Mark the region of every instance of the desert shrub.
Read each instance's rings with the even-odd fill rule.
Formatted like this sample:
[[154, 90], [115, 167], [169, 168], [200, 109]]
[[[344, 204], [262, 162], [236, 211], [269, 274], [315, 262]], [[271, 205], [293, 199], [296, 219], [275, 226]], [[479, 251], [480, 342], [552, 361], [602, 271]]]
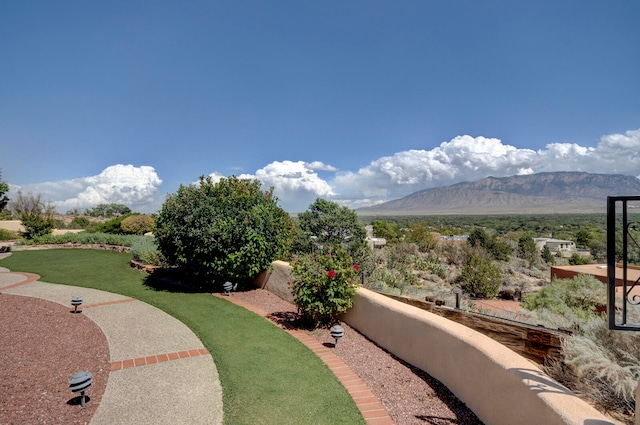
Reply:
[[5, 241], [17, 239], [19, 238], [19, 236], [17, 232], [12, 231], [5, 229], [0, 229], [0, 241]]
[[637, 336], [634, 332], [614, 331], [609, 330], [607, 322], [604, 318], [595, 318], [582, 326], [578, 334], [566, 337], [562, 342], [562, 349], [564, 356], [564, 362], [553, 362], [545, 368], [547, 373], [574, 391], [585, 395], [603, 410], [620, 420], [632, 424], [635, 407], [635, 390], [640, 379], [640, 352]]
[[131, 215], [124, 215], [112, 218], [102, 223], [97, 224], [92, 229], [92, 233], [120, 234], [124, 233], [121, 227], [121, 223], [128, 217]]
[[580, 253], [573, 253], [568, 260], [569, 265], [581, 265], [588, 264], [590, 263], [589, 259], [584, 256], [579, 254]]
[[501, 283], [501, 275], [500, 271], [493, 263], [490, 259], [480, 255], [473, 255], [470, 259], [468, 264], [462, 268], [460, 276], [460, 282], [462, 290], [471, 297], [483, 298], [487, 299], [495, 297], [499, 291]]
[[541, 257], [544, 261], [544, 262], [548, 264], [553, 265], [555, 264], [555, 260], [551, 252], [549, 247], [545, 244], [541, 252]]
[[79, 217], [74, 217], [73, 219], [67, 227], [67, 228], [72, 229], [85, 229], [90, 226], [91, 223], [87, 217], [77, 216]]
[[439, 253], [446, 263], [450, 265], [462, 265], [464, 261], [464, 257], [463, 248], [456, 244], [442, 244], [438, 249]]
[[420, 252], [428, 252], [434, 249], [437, 245], [437, 240], [435, 236], [429, 229], [425, 223], [419, 222], [410, 225], [407, 233], [404, 239], [406, 243], [411, 243], [415, 244]]
[[40, 194], [34, 195], [30, 193], [25, 195], [18, 191], [17, 196], [9, 202], [10, 209], [15, 217], [20, 219], [25, 230], [19, 234], [26, 239], [31, 239], [51, 233], [55, 225], [54, 216], [55, 211], [52, 205], [45, 203], [42, 199]]
[[153, 237], [143, 236], [136, 239], [131, 245], [131, 253], [134, 260], [139, 261], [145, 264], [156, 265], [158, 266], [163, 264], [163, 259], [161, 254], [158, 249], [157, 243]]
[[294, 301], [301, 314], [312, 320], [316, 325], [328, 325], [336, 321], [338, 315], [345, 312], [352, 307], [357, 285], [356, 279], [359, 265], [353, 264], [350, 255], [339, 247], [327, 254], [304, 254], [292, 258], [292, 275], [291, 290], [294, 297]]
[[531, 266], [535, 265], [539, 258], [539, 253], [534, 241], [531, 237], [524, 235], [519, 238], [518, 243], [518, 257], [527, 260]]
[[402, 289], [407, 286], [419, 284], [418, 277], [413, 274], [412, 270], [408, 267], [402, 267], [391, 268], [383, 267], [375, 269], [367, 278], [366, 286], [373, 288], [371, 289], [386, 287]]
[[30, 240], [24, 239], [19, 241], [19, 245], [64, 244], [88, 244], [109, 245], [126, 247], [130, 247], [141, 236], [133, 235], [124, 235], [97, 233], [87, 233], [89, 232], [73, 233], [69, 232], [64, 234], [56, 235], [51, 234], [35, 238]]
[[142, 235], [152, 231], [154, 226], [154, 218], [148, 215], [138, 214], [134, 214], [136, 215], [131, 215], [123, 219], [120, 224], [121, 230], [126, 234], [131, 234]]
[[445, 278], [447, 274], [447, 270], [441, 263], [437, 262], [430, 262], [429, 265], [429, 270], [434, 274], [443, 279]]
[[425, 259], [419, 256], [411, 256], [410, 255], [409, 260], [415, 270], [424, 271], [430, 270], [429, 269], [430, 263]]
[[596, 316], [597, 312], [597, 307], [606, 304], [606, 287], [603, 283], [591, 276], [581, 274], [571, 279], [556, 279], [536, 293], [531, 293], [526, 295], [522, 304], [523, 307], [529, 310], [548, 310], [555, 314], [565, 316], [574, 316], [586, 321]]

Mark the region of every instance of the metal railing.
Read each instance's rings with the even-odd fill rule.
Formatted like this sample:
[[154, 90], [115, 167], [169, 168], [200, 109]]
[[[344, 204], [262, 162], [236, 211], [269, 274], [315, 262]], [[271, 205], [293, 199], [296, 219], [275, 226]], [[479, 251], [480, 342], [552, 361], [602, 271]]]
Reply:
[[[640, 331], [640, 323], [634, 323], [630, 321], [630, 312], [632, 308], [640, 309], [640, 275], [637, 279], [629, 278], [630, 258], [630, 253], [636, 254], [640, 251], [638, 232], [640, 228], [640, 222], [632, 221], [628, 210], [638, 208], [634, 213], [634, 217], [640, 217], [640, 196], [609, 196], [607, 200], [607, 262], [608, 284], [607, 300], [609, 329], [616, 330], [623, 330]], [[616, 297], [616, 285], [618, 280], [622, 281], [620, 287], [620, 297]], [[617, 270], [621, 271], [620, 279], [615, 275]], [[634, 260], [637, 261], [637, 254]]]

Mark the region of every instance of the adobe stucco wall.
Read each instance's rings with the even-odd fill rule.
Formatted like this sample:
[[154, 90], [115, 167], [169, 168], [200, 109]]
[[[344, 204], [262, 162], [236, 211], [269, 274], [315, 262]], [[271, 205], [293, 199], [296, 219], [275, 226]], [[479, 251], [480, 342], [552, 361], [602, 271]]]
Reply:
[[[0, 220], [0, 229], [4, 229], [16, 232], [22, 232], [25, 230], [20, 220]], [[63, 229], [61, 230], [57, 229], [53, 229], [52, 232], [53, 235], [58, 235], [68, 233], [79, 233], [84, 231], [84, 229]]]
[[529, 424], [533, 425], [570, 424], [613, 424], [608, 419], [567, 389], [550, 378], [532, 363], [504, 346], [485, 336], [464, 326], [420, 309], [400, 303], [363, 288], [359, 288], [353, 308], [344, 317], [344, 321], [393, 354], [430, 374], [444, 384], [486, 424]]
[[[427, 372], [444, 384], [484, 422], [489, 425], [539, 424], [602, 425], [614, 423], [545, 374], [532, 363], [491, 339], [466, 327], [415, 307], [409, 306], [363, 288], [359, 287], [353, 308], [343, 317], [344, 321], [379, 345], [403, 360]], [[289, 264], [282, 261], [273, 262], [271, 270], [260, 275], [255, 282], [257, 286], [268, 290], [289, 301], [293, 299], [287, 283], [291, 281]]]
[[0, 220], [0, 228], [16, 232], [24, 231], [24, 228], [20, 220]]

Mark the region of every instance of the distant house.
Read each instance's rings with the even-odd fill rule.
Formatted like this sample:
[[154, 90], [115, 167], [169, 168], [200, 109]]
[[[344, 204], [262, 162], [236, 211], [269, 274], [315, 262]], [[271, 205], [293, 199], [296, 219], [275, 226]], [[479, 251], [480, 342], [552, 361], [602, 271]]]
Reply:
[[368, 224], [365, 228], [367, 234], [366, 239], [366, 241], [368, 245], [372, 250], [374, 249], [378, 249], [382, 248], [386, 246], [387, 242], [385, 238], [377, 238], [373, 236], [373, 226]]
[[457, 235], [451, 234], [447, 235], [435, 234], [437, 237], [439, 242], [443, 241], [446, 242], [466, 242], [468, 239], [468, 235]]
[[569, 257], [576, 252], [576, 247], [573, 241], [564, 240], [549, 238], [534, 238], [534, 241], [538, 250], [542, 251], [545, 245], [547, 246], [552, 254], [563, 257]]

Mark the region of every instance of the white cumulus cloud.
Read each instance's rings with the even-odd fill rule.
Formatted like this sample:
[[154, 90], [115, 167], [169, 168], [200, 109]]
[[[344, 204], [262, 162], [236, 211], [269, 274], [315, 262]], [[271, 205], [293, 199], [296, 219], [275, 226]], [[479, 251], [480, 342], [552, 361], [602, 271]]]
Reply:
[[449, 185], [464, 181], [474, 181], [490, 176], [499, 177], [557, 171], [581, 171], [593, 173], [634, 175], [640, 178], [640, 130], [632, 130], [625, 133], [602, 136], [596, 147], [586, 147], [573, 143], [552, 143], [538, 151], [518, 148], [504, 143], [497, 138], [474, 137], [467, 135], [459, 136], [430, 150], [413, 150], [398, 152], [391, 156], [379, 158], [355, 172], [348, 172], [338, 175], [331, 183], [335, 192], [340, 194], [336, 198], [355, 208], [400, 198], [419, 190]]
[[[515, 147], [498, 139], [479, 136], [460, 135], [431, 149], [412, 149], [376, 159], [366, 166], [356, 170], [339, 171], [337, 168], [319, 161], [308, 162], [287, 160], [271, 162], [251, 174], [243, 174], [238, 177], [260, 179], [264, 189], [273, 186], [283, 208], [290, 212], [303, 212], [318, 197], [333, 200], [353, 208], [371, 205], [403, 197], [419, 190], [449, 185], [464, 181], [474, 181], [490, 176], [499, 177], [557, 171], [581, 171], [595, 173], [632, 175], [640, 178], [640, 129], [618, 134], [603, 135], [594, 148], [572, 143], [552, 143], [537, 151]], [[106, 168], [98, 175], [57, 182], [48, 182], [23, 186], [11, 185], [11, 192], [21, 191], [41, 194], [44, 200], [51, 201], [61, 213], [76, 208], [81, 209], [90, 208], [102, 203], [122, 203], [139, 212], [156, 212], [164, 199], [159, 193], [161, 181], [153, 167], [117, 164]], [[225, 175], [215, 172], [210, 175], [215, 183]]]
[[25, 193], [41, 194], [43, 200], [50, 202], [60, 212], [65, 212], [76, 208], [81, 210], [94, 207], [99, 204], [117, 203], [126, 205], [134, 211], [143, 212], [153, 212], [158, 209], [163, 199], [159, 193], [159, 187], [162, 182], [153, 167], [147, 166], [136, 167], [132, 165], [117, 164], [106, 168], [98, 175], [55, 182], [49, 182], [39, 183], [22, 186], [12, 186], [12, 192], [19, 190]]
[[318, 171], [335, 172], [336, 168], [318, 161], [310, 163], [299, 161], [284, 160], [286, 161], [275, 161], [256, 171], [254, 175], [246, 174], [238, 176], [242, 178], [255, 178], [261, 181], [264, 188], [274, 187], [274, 193], [278, 197], [280, 205], [286, 210], [292, 212], [302, 212], [318, 197], [330, 199], [336, 194], [330, 184], [318, 175]]

